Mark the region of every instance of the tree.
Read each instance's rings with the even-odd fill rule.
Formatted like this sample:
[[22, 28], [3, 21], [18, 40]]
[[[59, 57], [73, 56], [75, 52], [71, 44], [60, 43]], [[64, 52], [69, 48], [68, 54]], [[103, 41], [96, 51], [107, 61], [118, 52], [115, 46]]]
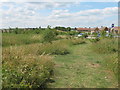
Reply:
[[48, 24], [47, 29], [51, 29], [51, 26], [49, 25]]
[[41, 29], [41, 26], [39, 26], [39, 29]]
[[19, 33], [18, 30], [19, 30], [17, 26], [14, 31], [16, 35], [17, 34]]
[[66, 29], [67, 28], [58, 26], [56, 27], [55, 28], [55, 29], [63, 31], [66, 31]]
[[71, 31], [71, 28], [69, 27], [67, 27], [67, 31]]
[[52, 43], [52, 42], [55, 38], [56, 35], [55, 32], [49, 29], [48, 29], [44, 36], [44, 41], [47, 42]]

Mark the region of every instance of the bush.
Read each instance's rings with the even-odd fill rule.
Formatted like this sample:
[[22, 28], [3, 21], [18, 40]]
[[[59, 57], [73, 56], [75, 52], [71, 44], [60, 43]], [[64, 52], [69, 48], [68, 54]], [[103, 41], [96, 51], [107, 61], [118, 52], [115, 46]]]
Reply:
[[27, 52], [22, 48], [16, 47], [17, 48], [10, 47], [12, 48], [3, 49], [3, 56], [2, 73], [3, 77], [2, 75], [3, 84], [2, 82], [3, 88], [37, 88], [42, 86], [45, 85], [46, 81], [49, 79], [52, 74], [54, 64], [52, 60], [53, 58], [51, 56], [47, 55], [42, 55], [40, 56], [32, 54], [26, 54], [28, 55], [24, 54]]
[[79, 32], [73, 31], [69, 31], [68, 34], [71, 35], [75, 35], [79, 34]]
[[95, 43], [99, 41], [101, 39], [97, 38], [94, 38], [96, 39], [89, 39], [90, 42]]
[[52, 43], [53, 40], [55, 40], [56, 34], [56, 32], [52, 30], [48, 29], [44, 35], [43, 38], [44, 42], [47, 42]]
[[101, 33], [101, 37], [105, 38], [107, 33], [105, 32], [107, 31], [102, 30], [104, 31], [101, 31], [100, 35]]
[[88, 35], [89, 34], [85, 33], [81, 36], [84, 38], [88, 37]]
[[70, 53], [68, 47], [69, 49], [69, 45], [67, 43], [63, 42], [62, 43], [62, 39], [61, 41], [57, 41], [52, 43], [53, 44], [49, 43], [46, 43], [39, 46], [38, 54], [43, 54], [43, 53], [47, 54], [51, 54], [64, 55]]

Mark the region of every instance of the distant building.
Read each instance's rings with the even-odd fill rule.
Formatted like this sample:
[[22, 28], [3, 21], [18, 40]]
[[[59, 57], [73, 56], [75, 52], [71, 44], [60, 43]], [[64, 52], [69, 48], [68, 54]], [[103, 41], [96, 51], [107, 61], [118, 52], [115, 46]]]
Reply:
[[99, 33], [100, 32], [98, 27], [94, 28], [91, 28], [91, 34], [95, 33]]
[[77, 28], [75, 29], [79, 32], [91, 32], [91, 28]]
[[110, 29], [110, 32], [116, 34], [120, 34], [120, 27], [114, 27]]
[[107, 27], [102, 27], [98, 29], [101, 31], [109, 31], [109, 28]]

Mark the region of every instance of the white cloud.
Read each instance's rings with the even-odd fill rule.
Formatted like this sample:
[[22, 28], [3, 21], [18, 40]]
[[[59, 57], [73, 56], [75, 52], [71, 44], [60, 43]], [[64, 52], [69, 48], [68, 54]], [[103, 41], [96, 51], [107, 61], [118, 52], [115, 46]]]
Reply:
[[[73, 13], [66, 9], [60, 9], [62, 10], [55, 9], [58, 7], [68, 7], [72, 4], [74, 4], [74, 3], [67, 3], [69, 4], [63, 3], [58, 3], [54, 2], [50, 3], [18, 3], [16, 6], [16, 3], [7, 4], [9, 3], [2, 4], [8, 6], [9, 8], [10, 9], [6, 10], [1, 9], [0, 11], [2, 12], [2, 27], [36, 27], [41, 26], [46, 27], [47, 25], [56, 26], [56, 25], [67, 26], [77, 27], [82, 26], [97, 26], [108, 25], [112, 23], [113, 23], [117, 24], [117, 20], [118, 8], [116, 7], [110, 7], [102, 9], [93, 9], [76, 12]], [[49, 9], [47, 8], [51, 8], [52, 12], [45, 16], [41, 13], [40, 14], [39, 10], [44, 9]], [[114, 19], [111, 19], [112, 18]]]
[[[116, 7], [108, 7], [110, 8], [99, 9], [95, 9], [82, 11], [74, 13], [71, 13], [67, 10], [53, 10], [52, 14], [48, 17], [50, 17], [49, 21], [50, 19], [52, 24], [53, 23], [55, 22], [55, 23], [60, 25], [61, 23], [61, 25], [70, 26], [97, 26], [104, 25], [108, 25], [114, 22], [115, 22], [116, 26], [117, 24], [117, 20], [118, 8]], [[115, 20], [111, 20], [111, 18], [113, 18], [116, 17]], [[55, 25], [54, 23], [53, 25]]]
[[[60, 0], [59, 2], [119, 2], [119, 0]], [[57, 0], [0, 0], [0, 2], [57, 2], [59, 1]]]

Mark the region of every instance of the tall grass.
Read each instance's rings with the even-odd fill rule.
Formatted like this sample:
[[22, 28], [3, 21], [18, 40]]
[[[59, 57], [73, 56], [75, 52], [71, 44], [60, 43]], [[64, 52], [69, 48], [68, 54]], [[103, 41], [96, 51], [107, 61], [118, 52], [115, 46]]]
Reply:
[[95, 42], [97, 43], [92, 43], [91, 49], [95, 52], [99, 54], [105, 54], [105, 57], [103, 57], [104, 59], [104, 61], [102, 61], [102, 65], [113, 72], [114, 72], [117, 77], [118, 77], [118, 39], [114, 38], [103, 38], [105, 39], [100, 39], [102, 40]]
[[[47, 55], [36, 55], [35, 53], [31, 54], [26, 54], [26, 52], [24, 48], [22, 47], [9, 47], [11, 48], [6, 47], [8, 48], [3, 48], [3, 60], [2, 62], [3, 66], [2, 64], [3, 69], [2, 67], [3, 77], [3, 88], [27, 88], [25, 87], [30, 88], [35, 88], [43, 86], [50, 77], [52, 74], [53, 69], [54, 65], [53, 58], [51, 56]], [[25, 48], [28, 49], [28, 48], [29, 47]]]
[[17, 34], [9, 33], [11, 34], [7, 33], [3, 33], [5, 34], [2, 34], [2, 44], [3, 48], [5, 46], [12, 46], [25, 44], [38, 43], [42, 41], [42, 39], [41, 35], [37, 34]]
[[78, 39], [71, 39], [71, 44], [75, 45], [82, 44], [86, 43], [84, 39], [80, 38], [76, 38]]
[[66, 39], [54, 41], [51, 43], [47, 43], [39, 45], [38, 54], [42, 54], [42, 53], [46, 54], [50, 54], [63, 55], [68, 54], [72, 51], [70, 51], [70, 46], [72, 45], [76, 45], [85, 43], [85, 40], [78, 38], [80, 39]]
[[3, 70], [2, 68], [3, 74], [3, 88], [27, 88], [25, 87], [31, 88], [44, 86], [44, 85], [46, 82], [50, 77], [52, 75], [54, 64], [52, 56], [47, 55], [50, 54], [61, 54], [61, 55], [70, 53], [69, 50], [69, 44], [66, 43], [60, 40], [61, 41], [57, 40], [59, 41], [53, 41], [53, 43], [39, 43], [26, 45], [14, 46], [7, 47], [3, 47], [3, 62], [2, 60], [3, 66]]
[[102, 64], [103, 64], [103, 66], [110, 70], [114, 73], [116, 74], [114, 75], [118, 78], [119, 75], [118, 70], [119, 70], [118, 65], [118, 53], [112, 53], [114, 54], [109, 54], [104, 57], [104, 60]]
[[[82, 39], [70, 39], [70, 38], [59, 40], [55, 40], [51, 42], [53, 43], [39, 43], [37, 42], [41, 42], [43, 38], [42, 37], [44, 36], [37, 34], [16, 34], [12, 33], [8, 34], [9, 33], [4, 33], [3, 36], [3, 49], [2, 53], [3, 57], [3, 62], [2, 60], [3, 66], [2, 70], [3, 72], [3, 88], [33, 88], [40, 87], [44, 86], [47, 81], [51, 76], [54, 68], [53, 56], [51, 55], [63, 55], [71, 53], [70, 48], [71, 45], [75, 45], [84, 43], [86, 42]], [[8, 47], [5, 47], [6, 46]]]
[[62, 55], [69, 54], [70, 52], [69, 47], [70, 49], [69, 44], [68, 45], [66, 41], [66, 43], [61, 40], [59, 41], [55, 41], [52, 43], [47, 43], [40, 45], [38, 50], [38, 54], [43, 54], [43, 53], [47, 54], [51, 54]]
[[114, 39], [107, 38], [103, 38], [105, 39], [102, 39], [99, 41], [95, 43], [92, 43], [92, 47], [91, 47], [93, 51], [95, 51], [97, 53], [113, 53], [118, 51], [118, 40], [113, 38]]

